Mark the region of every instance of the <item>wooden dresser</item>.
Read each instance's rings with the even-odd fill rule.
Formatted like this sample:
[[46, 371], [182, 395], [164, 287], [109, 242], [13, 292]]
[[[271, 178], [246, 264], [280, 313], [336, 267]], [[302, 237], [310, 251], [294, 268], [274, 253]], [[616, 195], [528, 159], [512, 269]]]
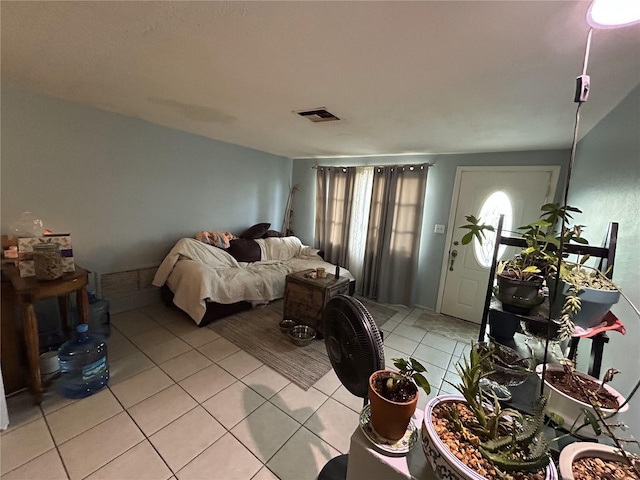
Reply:
[[283, 318], [295, 320], [299, 323], [308, 325], [315, 328], [321, 338], [324, 333], [322, 323], [322, 315], [325, 307], [330, 298], [336, 294], [349, 294], [349, 279], [343, 276], [337, 279], [330, 273], [324, 278], [308, 278], [304, 276], [313, 270], [306, 270], [287, 275], [285, 287]]

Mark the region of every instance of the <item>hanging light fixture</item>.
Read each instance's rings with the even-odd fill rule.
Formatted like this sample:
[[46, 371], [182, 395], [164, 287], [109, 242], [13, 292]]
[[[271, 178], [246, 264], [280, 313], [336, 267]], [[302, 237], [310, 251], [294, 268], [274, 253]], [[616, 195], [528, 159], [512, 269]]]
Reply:
[[594, 0], [589, 8], [587, 15], [587, 22], [591, 27], [601, 29], [609, 29], [618, 28], [640, 23], [640, 1], [636, 0]]

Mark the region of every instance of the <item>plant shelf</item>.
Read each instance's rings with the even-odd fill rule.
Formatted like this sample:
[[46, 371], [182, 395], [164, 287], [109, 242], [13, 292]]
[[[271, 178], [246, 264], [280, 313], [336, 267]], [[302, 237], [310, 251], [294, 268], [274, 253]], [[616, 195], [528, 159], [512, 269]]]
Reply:
[[[513, 319], [547, 324], [549, 316], [549, 303], [548, 298], [540, 305], [531, 310], [528, 315], [524, 315], [506, 311], [502, 308], [502, 304], [495, 296], [493, 292], [493, 286], [498, 260], [498, 252], [500, 245], [512, 246], [526, 248], [526, 243], [524, 239], [506, 236], [502, 236], [503, 216], [501, 216], [496, 231], [496, 238], [487, 289], [478, 339], [479, 342], [484, 341], [489, 314], [505, 319]], [[565, 245], [563, 249], [566, 253], [582, 255], [588, 254], [592, 257], [600, 259], [598, 267], [601, 271], [608, 271], [608, 277], [612, 275], [616, 248], [618, 229], [618, 223], [611, 222], [602, 247], [586, 245], [571, 244]], [[588, 338], [592, 341], [590, 361], [587, 373], [595, 378], [599, 378], [600, 374], [604, 345], [610, 340], [604, 331]], [[573, 337], [570, 342], [570, 356], [576, 351], [581, 337]]]

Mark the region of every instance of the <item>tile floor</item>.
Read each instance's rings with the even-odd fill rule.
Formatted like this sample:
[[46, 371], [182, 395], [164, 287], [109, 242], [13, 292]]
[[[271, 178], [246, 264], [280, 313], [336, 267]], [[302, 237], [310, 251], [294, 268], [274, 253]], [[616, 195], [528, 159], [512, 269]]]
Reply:
[[[55, 394], [55, 385], [50, 387], [41, 406], [34, 406], [28, 391], [8, 398], [10, 425], [0, 438], [0, 474], [3, 480], [26, 479], [115, 479], [180, 479], [302, 480], [315, 478], [328, 460], [348, 451], [350, 436], [357, 427], [362, 400], [350, 394], [331, 371], [306, 392], [208, 328], [199, 328], [182, 312], [156, 304], [144, 308], [112, 316], [112, 334], [108, 341], [111, 380], [108, 388], [83, 400], [69, 400]], [[382, 327], [385, 333], [385, 357], [390, 367], [392, 358], [412, 355], [425, 363], [433, 394], [454, 391], [443, 379], [456, 381], [454, 364], [477, 334], [477, 327], [449, 318], [444, 320], [422, 310], [394, 307], [399, 312]], [[429, 398], [422, 393], [418, 407], [423, 408]], [[447, 328], [452, 323], [458, 324], [455, 336]]]

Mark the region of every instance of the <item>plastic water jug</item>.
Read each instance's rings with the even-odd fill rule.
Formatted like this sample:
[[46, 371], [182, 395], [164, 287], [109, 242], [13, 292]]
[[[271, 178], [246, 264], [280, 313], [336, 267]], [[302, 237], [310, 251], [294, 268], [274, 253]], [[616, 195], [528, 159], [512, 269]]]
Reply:
[[108, 385], [109, 377], [107, 346], [103, 336], [88, 333], [88, 325], [81, 324], [76, 327], [76, 336], [62, 345], [58, 352], [61, 377], [59, 383], [60, 394], [68, 398], [81, 398], [90, 396]]
[[110, 321], [109, 302], [104, 299], [99, 299], [94, 291], [88, 290], [89, 308], [89, 332], [102, 335], [105, 337], [109, 337], [111, 332]]
[[[107, 300], [98, 298], [96, 294], [93, 290], [87, 290], [89, 305], [88, 319], [89, 329], [89, 333], [101, 335], [107, 339], [110, 335], [111, 331], [110, 320], [109, 302]], [[77, 307], [73, 312], [73, 319], [75, 326], [80, 323]]]

